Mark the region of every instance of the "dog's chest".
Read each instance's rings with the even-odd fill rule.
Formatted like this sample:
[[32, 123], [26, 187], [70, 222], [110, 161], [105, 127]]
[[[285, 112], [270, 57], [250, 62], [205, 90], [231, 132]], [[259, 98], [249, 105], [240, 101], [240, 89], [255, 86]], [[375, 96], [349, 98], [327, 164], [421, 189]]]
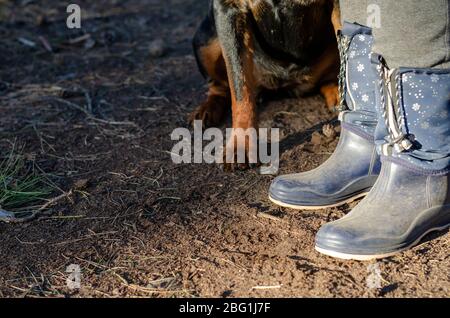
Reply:
[[308, 64], [308, 62], [315, 54], [323, 49], [322, 43], [326, 42], [325, 37], [329, 36], [331, 28], [329, 14], [327, 6], [328, 1], [322, 0], [248, 0], [254, 23], [254, 31], [256, 40], [268, 55], [278, 56], [282, 59], [291, 58], [301, 63]]

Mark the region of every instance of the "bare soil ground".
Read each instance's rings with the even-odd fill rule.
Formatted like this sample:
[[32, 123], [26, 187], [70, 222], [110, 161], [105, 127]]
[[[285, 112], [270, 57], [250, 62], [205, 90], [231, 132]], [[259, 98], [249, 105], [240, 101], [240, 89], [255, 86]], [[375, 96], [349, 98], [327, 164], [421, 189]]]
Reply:
[[[60, 189], [54, 196], [67, 193], [36, 220], [25, 224], [0, 224], [0, 297], [42, 296], [61, 297], [198, 297], [320, 297], [448, 297], [450, 293], [449, 266], [449, 236], [446, 232], [431, 237], [413, 250], [378, 262], [382, 279], [380, 288], [368, 288], [369, 263], [335, 260], [314, 252], [314, 235], [322, 224], [343, 217], [355, 203], [341, 208], [313, 211], [293, 211], [275, 206], [267, 199], [267, 190], [272, 177], [259, 175], [254, 171], [223, 172], [217, 165], [174, 165], [168, 153], [173, 145], [169, 135], [175, 127], [186, 127], [186, 115], [204, 98], [206, 90], [191, 51], [191, 38], [207, 7], [207, 0], [124, 0], [78, 1], [83, 11], [82, 30], [70, 30], [65, 26], [67, 2], [63, 1], [4, 1], [0, 2], [0, 155], [8, 152], [14, 140], [25, 145], [26, 157], [47, 172]], [[282, 135], [281, 173], [304, 171], [319, 165], [332, 153], [338, 138], [323, 135], [322, 124], [333, 119], [319, 95], [301, 99], [283, 99], [263, 104], [260, 117], [261, 127], [280, 127]], [[66, 266], [79, 263], [82, 270], [81, 290], [69, 290], [66, 285]], [[165, 49], [160, 56], [149, 49], [155, 39], [162, 39]]]

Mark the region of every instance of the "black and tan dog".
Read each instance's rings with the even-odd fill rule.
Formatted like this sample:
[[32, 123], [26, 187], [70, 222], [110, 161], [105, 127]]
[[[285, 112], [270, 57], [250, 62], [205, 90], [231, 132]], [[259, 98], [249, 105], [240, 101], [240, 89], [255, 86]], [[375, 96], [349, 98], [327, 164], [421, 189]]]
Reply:
[[[205, 127], [215, 126], [221, 123], [227, 110], [231, 104], [233, 128], [257, 128], [256, 98], [261, 89], [275, 90], [286, 89], [297, 95], [302, 95], [316, 90], [320, 90], [330, 108], [336, 105], [338, 100], [337, 76], [339, 67], [339, 57], [335, 32], [339, 25], [339, 11], [338, 0], [211, 0], [209, 12], [196, 33], [193, 41], [195, 53], [200, 70], [209, 83], [208, 99], [190, 114], [190, 120], [202, 120]], [[249, 145], [245, 144], [247, 154]]]

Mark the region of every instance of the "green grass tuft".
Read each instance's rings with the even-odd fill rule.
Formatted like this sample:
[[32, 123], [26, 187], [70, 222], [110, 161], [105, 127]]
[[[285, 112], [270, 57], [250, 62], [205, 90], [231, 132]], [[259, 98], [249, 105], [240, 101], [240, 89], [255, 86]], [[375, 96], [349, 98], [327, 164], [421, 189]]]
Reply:
[[0, 209], [6, 210], [13, 213], [22, 211], [35, 209], [52, 191], [50, 187], [46, 183], [43, 174], [36, 171], [33, 165], [27, 163], [21, 151], [16, 151], [14, 146], [7, 158], [0, 163]]

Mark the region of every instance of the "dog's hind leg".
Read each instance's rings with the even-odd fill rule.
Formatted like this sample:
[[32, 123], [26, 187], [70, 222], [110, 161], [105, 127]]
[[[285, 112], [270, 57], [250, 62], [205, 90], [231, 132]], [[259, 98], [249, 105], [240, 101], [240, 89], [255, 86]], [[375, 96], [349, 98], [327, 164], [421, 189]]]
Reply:
[[311, 82], [316, 84], [320, 89], [321, 93], [325, 99], [326, 104], [329, 110], [334, 110], [338, 103], [339, 99], [338, 81], [337, 80], [339, 69], [339, 56], [337, 47], [337, 43], [333, 40], [325, 51], [311, 67]]
[[[339, 90], [338, 85], [336, 81], [325, 81], [325, 83], [321, 85], [320, 89], [321, 93], [325, 99], [327, 105], [330, 110], [334, 108], [339, 104]], [[335, 33], [337, 37], [339, 32], [342, 28], [340, 8], [339, 0], [333, 0], [333, 8], [331, 18], [332, 23]], [[330, 76], [334, 77], [337, 69], [336, 66], [340, 64], [340, 61], [336, 61], [336, 48], [334, 47], [327, 52], [328, 57], [324, 63], [326, 64], [333, 65], [329, 71], [332, 75]]]
[[334, 110], [334, 108], [338, 105], [339, 101], [339, 94], [338, 85], [335, 83], [332, 82], [325, 84], [320, 87], [320, 91], [325, 100], [327, 106], [330, 110]]
[[337, 106], [339, 99], [338, 78], [340, 61], [339, 56], [338, 44], [336, 38], [333, 34], [333, 28], [336, 33], [340, 30], [340, 19], [339, 0], [329, 0], [329, 17], [331, 21], [327, 21], [329, 29], [324, 34], [322, 39], [324, 43], [328, 43], [328, 45], [325, 49], [309, 66], [310, 71], [306, 77], [306, 81], [303, 75], [300, 77], [298, 85], [294, 90], [299, 95], [318, 89], [325, 99], [326, 105], [329, 110], [335, 110], [335, 106]]
[[342, 28], [341, 16], [339, 0], [333, 0], [333, 7], [332, 14], [331, 18], [335, 33], [338, 34], [338, 30], [339, 32]]
[[203, 22], [195, 35], [193, 42], [194, 50], [199, 69], [208, 82], [208, 95], [206, 101], [197, 107], [189, 116], [189, 120], [191, 124], [195, 120], [201, 120], [204, 127], [218, 126], [222, 122], [227, 111], [231, 105], [231, 98], [225, 63], [215, 27], [214, 18], [211, 11]]
[[208, 92], [207, 99], [194, 110], [189, 116], [189, 120], [191, 123], [195, 120], [202, 120], [204, 128], [208, 127], [220, 125], [224, 118], [227, 111], [231, 105], [231, 100], [230, 91], [225, 64], [220, 46], [217, 38], [211, 40], [211, 42], [204, 46], [197, 48], [197, 54], [200, 67], [206, 75], [205, 76], [208, 81]]

